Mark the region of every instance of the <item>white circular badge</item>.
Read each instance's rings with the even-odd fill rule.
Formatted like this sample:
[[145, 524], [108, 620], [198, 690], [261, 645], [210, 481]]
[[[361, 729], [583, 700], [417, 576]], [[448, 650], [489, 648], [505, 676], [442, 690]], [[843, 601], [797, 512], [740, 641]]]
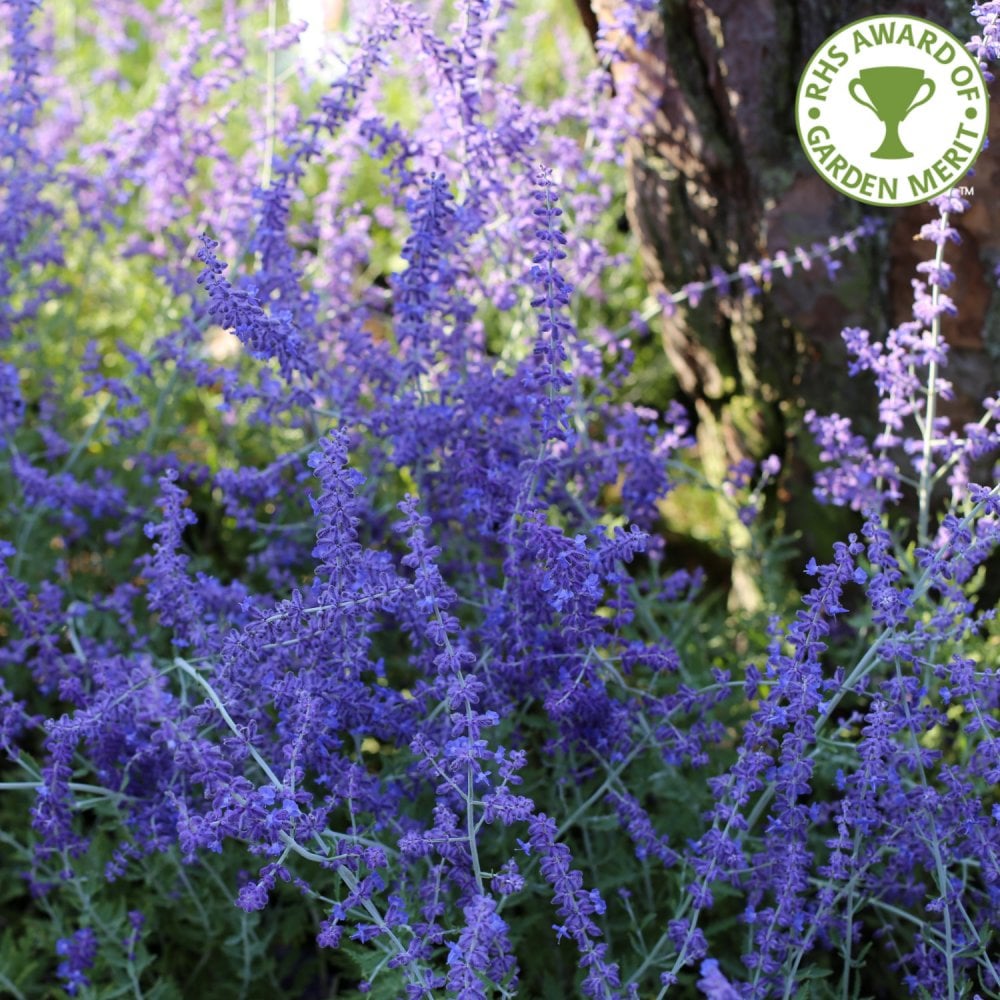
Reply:
[[800, 80], [796, 100], [796, 123], [800, 141], [812, 165], [832, 187], [856, 200], [875, 206], [903, 206], [921, 203], [960, 186], [982, 147], [988, 129], [989, 101], [986, 85], [976, 60], [953, 35], [932, 22], [914, 16], [885, 14], [855, 21], [830, 36], [812, 56]]

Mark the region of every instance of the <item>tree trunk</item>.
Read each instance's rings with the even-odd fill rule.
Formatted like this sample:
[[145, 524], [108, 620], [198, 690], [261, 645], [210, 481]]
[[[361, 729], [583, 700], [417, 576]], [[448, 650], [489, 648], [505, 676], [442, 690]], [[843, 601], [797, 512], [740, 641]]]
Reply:
[[[890, 326], [911, 318], [911, 280], [916, 262], [931, 255], [930, 244], [913, 244], [912, 237], [932, 214], [925, 205], [878, 212], [838, 194], [813, 171], [799, 145], [793, 118], [797, 82], [810, 56], [830, 33], [858, 18], [885, 12], [884, 5], [863, 0], [663, 0], [648, 42], [640, 52], [625, 38], [619, 45], [626, 58], [612, 70], [621, 75], [636, 63], [640, 76], [637, 100], [648, 126], [628, 144], [629, 220], [640, 241], [645, 268], [653, 293], [673, 293], [688, 282], [710, 280], [713, 266], [731, 272], [739, 263], [810, 245], [857, 226], [866, 213], [880, 215], [887, 225], [883, 235], [864, 242], [856, 255], [841, 253], [842, 269], [833, 281], [820, 262], [788, 279], [776, 272], [770, 292], [754, 299], [734, 285], [732, 295], [706, 294], [698, 306], [682, 305], [662, 322], [663, 343], [680, 385], [697, 414], [701, 457], [709, 477], [718, 482], [730, 461], [777, 452], [786, 459], [785, 491], [790, 527], [804, 531], [810, 544], [824, 544], [815, 532], [831, 518], [817, 518], [811, 499], [810, 451], [800, 420], [805, 409], [839, 412], [870, 428], [875, 396], [868, 381], [848, 379], [840, 330], [849, 325], [865, 326], [879, 337]], [[995, 205], [1000, 204], [1000, 169], [989, 151], [979, 159], [971, 210], [956, 222], [964, 237], [960, 248], [947, 250], [959, 279], [951, 291], [961, 315], [944, 326], [953, 354], [947, 373], [959, 392], [952, 411], [964, 422], [981, 399], [1000, 384], [1000, 310], [990, 273], [1000, 253]], [[966, 38], [977, 28], [964, 2], [956, 5], [947, 24], [949, 3], [912, 2], [892, 11], [928, 17]], [[590, 0], [597, 23], [614, 37], [616, 0]], [[1000, 148], [1000, 114], [992, 115], [992, 149]], [[753, 603], [753, 587], [746, 581], [740, 603]], [[730, 538], [738, 548], [744, 538], [734, 523]]]

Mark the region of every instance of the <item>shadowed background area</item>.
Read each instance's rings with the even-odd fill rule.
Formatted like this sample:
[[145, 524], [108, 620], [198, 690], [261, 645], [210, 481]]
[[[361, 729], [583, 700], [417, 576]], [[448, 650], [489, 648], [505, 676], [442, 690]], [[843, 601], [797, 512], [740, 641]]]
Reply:
[[[884, 6], [863, 0], [822, 3], [785, 0], [667, 0], [646, 17], [650, 38], [642, 47], [618, 32], [614, 0], [577, 0], [582, 21], [594, 39], [612, 37], [625, 58], [611, 67], [618, 76], [639, 70], [636, 98], [649, 124], [628, 143], [629, 219], [641, 242], [644, 268], [654, 290], [673, 291], [692, 280], [711, 280], [713, 265], [732, 270], [741, 262], [812, 244], [855, 226], [866, 213], [882, 220], [882, 234], [846, 258], [835, 282], [818, 266], [789, 280], [776, 280], [767, 296], [707, 294], [697, 307], [686, 305], [661, 320], [663, 342], [682, 389], [697, 413], [703, 461], [717, 477], [728, 461], [779, 452], [791, 463], [787, 500], [806, 498], [813, 461], [802, 432], [801, 414], [809, 408], [838, 411], [869, 427], [875, 413], [867, 384], [848, 377], [841, 329], [858, 324], [881, 336], [885, 329], [912, 318], [912, 279], [928, 248], [913, 242], [913, 234], [936, 213], [926, 205], [881, 211], [853, 202], [827, 185], [808, 164], [795, 132], [794, 103], [798, 79], [810, 56], [829, 34], [858, 18], [884, 12]], [[950, 293], [960, 305], [959, 314], [943, 323], [951, 354], [947, 373], [957, 395], [946, 412], [960, 423], [974, 419], [982, 399], [1000, 384], [1000, 311], [994, 271], [1000, 256], [996, 206], [1000, 201], [1000, 168], [995, 155], [985, 154], [965, 184], [974, 189], [969, 210], [955, 221], [963, 241], [949, 252], [957, 278]], [[965, 38], [969, 19], [967, 4], [911, 2], [893, 5], [893, 12], [925, 17]], [[791, 518], [795, 526], [810, 532], [815, 514], [807, 500]], [[992, 114], [990, 134], [994, 146], [1000, 139], [1000, 114]]]

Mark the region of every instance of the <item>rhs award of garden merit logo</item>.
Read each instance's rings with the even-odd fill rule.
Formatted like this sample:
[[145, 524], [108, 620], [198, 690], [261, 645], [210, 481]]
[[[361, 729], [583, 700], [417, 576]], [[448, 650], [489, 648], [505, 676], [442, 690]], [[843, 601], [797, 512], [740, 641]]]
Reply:
[[903, 206], [921, 203], [961, 185], [982, 147], [988, 126], [988, 92], [977, 61], [953, 35], [933, 23], [918, 17], [886, 14], [857, 20], [830, 36], [812, 56], [801, 78], [796, 99], [796, 123], [800, 140], [812, 165], [830, 185], [857, 201], [879, 206]]

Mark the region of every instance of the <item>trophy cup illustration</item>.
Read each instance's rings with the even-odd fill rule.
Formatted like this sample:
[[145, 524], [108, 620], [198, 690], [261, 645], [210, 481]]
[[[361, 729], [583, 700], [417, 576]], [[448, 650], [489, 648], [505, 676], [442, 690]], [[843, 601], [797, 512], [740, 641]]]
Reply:
[[[899, 126], [914, 109], [928, 102], [935, 93], [935, 84], [919, 68], [892, 66], [865, 68], [849, 84], [849, 92], [854, 101], [872, 110], [886, 127], [885, 137], [878, 149], [871, 154], [874, 158], [889, 159], [904, 159], [914, 156], [902, 143], [899, 134]], [[917, 95], [926, 83], [928, 89], [925, 96], [918, 100]], [[864, 96], [858, 96], [859, 87]]]

